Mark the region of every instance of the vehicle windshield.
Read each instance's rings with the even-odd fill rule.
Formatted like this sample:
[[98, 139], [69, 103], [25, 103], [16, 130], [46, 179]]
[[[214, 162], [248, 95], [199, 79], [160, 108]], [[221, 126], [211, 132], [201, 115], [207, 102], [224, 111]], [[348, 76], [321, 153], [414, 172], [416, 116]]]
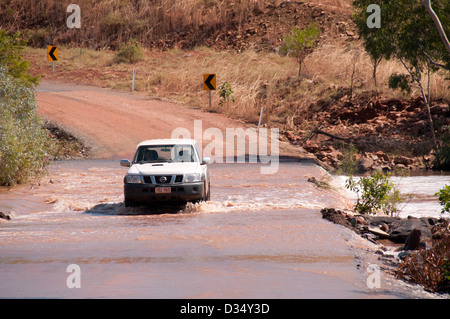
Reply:
[[134, 159], [134, 163], [138, 163], [140, 164], [147, 163], [170, 162], [196, 162], [198, 161], [193, 149], [192, 145], [180, 145], [154, 145], [140, 146], [136, 152]]

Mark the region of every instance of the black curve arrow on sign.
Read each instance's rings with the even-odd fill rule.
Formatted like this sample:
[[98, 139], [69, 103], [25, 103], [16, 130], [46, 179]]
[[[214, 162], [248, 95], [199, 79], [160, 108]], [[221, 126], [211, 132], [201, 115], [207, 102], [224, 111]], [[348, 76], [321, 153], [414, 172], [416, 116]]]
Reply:
[[49, 50], [49, 54], [50, 58], [54, 61], [55, 61], [59, 60], [54, 56], [54, 53], [56, 49], [56, 47], [52, 47], [50, 51]]
[[204, 82], [207, 87], [211, 90], [215, 90], [215, 87], [210, 83], [212, 79], [213, 79], [215, 75], [214, 74], [210, 74], [205, 81], [206, 82]]

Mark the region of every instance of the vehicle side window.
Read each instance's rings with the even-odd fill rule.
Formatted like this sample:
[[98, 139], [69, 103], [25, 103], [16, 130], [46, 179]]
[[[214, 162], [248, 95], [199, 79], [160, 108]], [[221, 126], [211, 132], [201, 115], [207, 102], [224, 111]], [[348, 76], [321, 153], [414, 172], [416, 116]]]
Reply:
[[133, 162], [136, 163], [142, 161], [143, 161], [145, 149], [145, 147], [139, 147], [137, 151], [136, 152], [135, 157]]
[[198, 161], [201, 162], [202, 162], [202, 153], [198, 144], [195, 144], [195, 149], [198, 157]]
[[195, 155], [193, 151], [193, 149], [191, 145], [176, 145], [174, 149], [175, 149], [174, 156], [174, 161], [177, 162], [194, 162], [195, 160]]

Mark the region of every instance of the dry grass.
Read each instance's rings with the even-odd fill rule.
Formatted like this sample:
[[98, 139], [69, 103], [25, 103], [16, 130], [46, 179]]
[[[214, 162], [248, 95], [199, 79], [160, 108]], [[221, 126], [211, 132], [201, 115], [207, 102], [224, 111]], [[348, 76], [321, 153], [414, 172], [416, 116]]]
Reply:
[[[333, 44], [324, 45], [307, 58], [305, 71], [308, 77], [314, 81], [322, 82], [333, 81], [328, 83], [345, 87], [350, 87], [353, 70], [354, 70], [353, 86], [356, 91], [376, 89], [374, 83], [372, 75], [373, 69], [369, 55], [363, 50], [360, 42], [350, 42], [344, 46]], [[378, 89], [383, 92], [388, 92], [393, 96], [402, 96], [401, 92], [390, 90], [387, 85], [390, 75], [394, 73], [399, 73], [406, 74], [406, 70], [400, 62], [393, 60], [388, 61], [382, 61], [377, 70], [377, 75]], [[439, 98], [450, 99], [449, 82], [445, 80], [445, 74], [442, 72], [438, 72], [431, 75], [430, 80], [430, 91], [432, 98]], [[420, 95], [419, 89], [413, 86], [411, 93], [412, 96]], [[427, 77], [425, 73], [423, 76], [425, 88], [427, 84]]]
[[[0, 22], [13, 30], [34, 29], [29, 34], [36, 47], [46, 36], [51, 35], [60, 46], [60, 60], [57, 64], [57, 74], [52, 77], [123, 90], [130, 90], [132, 70], [137, 69], [136, 90], [152, 96], [177, 100], [198, 108], [208, 108], [208, 94], [202, 88], [202, 74], [207, 73], [216, 73], [218, 86], [225, 81], [230, 84], [235, 96], [235, 102], [229, 102], [219, 107], [219, 95], [213, 92], [213, 106], [218, 111], [253, 122], [258, 120], [260, 109], [264, 105], [264, 122], [271, 122], [283, 128], [292, 128], [299, 117], [308, 118], [312, 110], [310, 106], [320, 100], [330, 100], [331, 95], [341, 89], [352, 88], [353, 94], [374, 89], [370, 60], [358, 41], [348, 39], [340, 28], [344, 20], [349, 18], [350, 0], [311, 1], [346, 13], [330, 15], [333, 19], [328, 26], [333, 32], [328, 33], [327, 41], [305, 60], [302, 80], [296, 78], [297, 63], [289, 57], [283, 57], [271, 52], [262, 52], [260, 47], [244, 50], [240, 53], [225, 51], [218, 52], [202, 46], [206, 39], [214, 39], [218, 34], [227, 37], [227, 30], [234, 30], [249, 21], [269, 3], [279, 4], [282, 0], [182, 0], [104, 0], [100, 1], [82, 0], [76, 2], [81, 6], [82, 28], [70, 30], [65, 26], [67, 15], [61, 14], [71, 1], [42, 0], [38, 1], [27, 0], [21, 1], [5, 0], [0, 3]], [[133, 65], [113, 63], [114, 50], [134, 38], [146, 48], [146, 59]], [[394, 72], [405, 73], [400, 63], [388, 61], [378, 67], [378, 90], [400, 98], [402, 93], [389, 91], [386, 80]], [[42, 49], [27, 49], [27, 58], [33, 61], [34, 72], [51, 76], [49, 64]], [[450, 99], [449, 84], [442, 74], [433, 74], [431, 78], [431, 97]], [[269, 49], [274, 49], [280, 34], [271, 34], [282, 31], [276, 27], [281, 23], [270, 24], [268, 19], [276, 19], [267, 9], [264, 17], [269, 25], [266, 36], [274, 41]], [[298, 14], [280, 7], [278, 13], [290, 14], [292, 19]], [[418, 91], [413, 90], [412, 95], [418, 96]]]
[[[185, 103], [196, 108], [209, 109], [208, 96], [202, 85], [203, 74], [212, 73], [217, 74], [217, 88], [224, 82], [228, 82], [234, 92], [235, 102], [228, 102], [219, 106], [220, 97], [217, 91], [212, 93], [213, 110], [256, 123], [259, 117], [260, 108], [264, 105], [264, 123], [271, 122], [288, 128], [293, 126], [293, 119], [300, 114], [304, 114], [312, 103], [322, 99], [329, 99], [331, 94], [341, 88], [349, 88], [352, 84], [354, 94], [374, 89], [370, 59], [360, 48], [356, 42], [347, 46], [329, 45], [322, 46], [306, 59], [303, 78], [299, 80], [296, 76], [297, 64], [294, 59], [271, 53], [247, 50], [240, 53], [232, 52], [217, 52], [203, 46], [187, 51], [174, 49], [162, 52], [146, 50], [145, 60], [135, 64], [116, 64], [112, 63], [115, 52], [103, 50], [97, 51], [80, 48], [60, 47], [60, 61], [56, 63], [56, 75], [51, 75], [50, 63], [46, 61], [45, 50], [26, 48], [26, 58], [32, 61], [32, 72], [55, 78], [65, 79], [75, 82], [96, 85], [121, 90], [131, 90], [132, 72], [136, 67], [136, 91], [160, 98], [168, 98]], [[387, 88], [387, 79], [392, 72], [404, 72], [401, 65], [393, 61], [381, 63], [378, 69], [379, 90], [393, 96], [401, 96], [401, 92], [393, 92]], [[449, 84], [440, 73], [431, 76], [431, 97], [450, 99], [450, 93], [446, 88]], [[412, 95], [419, 95], [414, 90]]]
[[[62, 44], [68, 44], [99, 49], [118, 49], [121, 44], [133, 39], [149, 45], [156, 45], [160, 42], [163, 47], [168, 44], [165, 40], [175, 40], [183, 33], [189, 33], [200, 42], [202, 38], [207, 36], [221, 26], [232, 24], [239, 25], [252, 13], [261, 9], [269, 1], [259, 0], [242, 0], [238, 1], [226, 0], [152, 0], [104, 0], [100, 1], [80, 0], [75, 3], [80, 6], [83, 26], [79, 29], [67, 29], [66, 20], [69, 15], [66, 11], [67, 6], [74, 2], [67, 0], [24, 0], [20, 1], [12, 0], [3, 0], [0, 4], [0, 25], [7, 26], [10, 31], [25, 30], [34, 30], [29, 35], [40, 39], [30, 39], [35, 46], [42, 46], [42, 36], [51, 36], [55, 42]], [[192, 44], [196, 45], [193, 39]]]
[[[249, 50], [242, 53], [226, 52], [216, 52], [204, 47], [200, 47], [191, 51], [171, 50], [165, 52], [153, 51], [147, 51], [144, 61], [132, 65], [128, 64], [116, 64], [112, 63], [114, 52], [110, 51], [98, 51], [61, 47], [59, 51], [60, 61], [56, 63], [56, 73], [52, 76], [50, 63], [46, 61], [44, 49], [27, 48], [25, 55], [32, 62], [32, 72], [43, 74], [45, 78], [67, 79], [74, 82], [89, 84], [123, 90], [131, 90], [132, 69], [136, 67], [136, 91], [145, 93], [160, 98], [168, 98], [189, 104], [193, 107], [209, 109], [208, 93], [202, 89], [203, 74], [212, 73], [217, 74], [217, 87], [224, 82], [228, 82], [234, 92], [235, 102], [229, 102], [219, 107], [220, 98], [217, 91], [212, 93], [212, 100], [213, 110], [248, 120], [253, 121], [257, 120], [262, 103], [276, 94], [274, 88], [276, 83], [295, 75], [296, 69], [295, 61], [289, 58], [280, 56], [274, 53], [258, 53]], [[267, 88], [263, 99], [259, 98], [262, 88]]]

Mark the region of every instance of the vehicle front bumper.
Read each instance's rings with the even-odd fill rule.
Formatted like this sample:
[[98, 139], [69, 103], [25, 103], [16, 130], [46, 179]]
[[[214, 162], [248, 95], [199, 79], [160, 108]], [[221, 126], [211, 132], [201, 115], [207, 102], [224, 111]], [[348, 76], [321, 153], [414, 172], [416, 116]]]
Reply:
[[[143, 184], [132, 184], [124, 183], [124, 193], [125, 201], [137, 203], [169, 202], [190, 202], [200, 200], [202, 199], [204, 188], [204, 182], [199, 182], [197, 183], [191, 183], [163, 185]], [[166, 187], [171, 189], [170, 193], [155, 193], [155, 187]]]

